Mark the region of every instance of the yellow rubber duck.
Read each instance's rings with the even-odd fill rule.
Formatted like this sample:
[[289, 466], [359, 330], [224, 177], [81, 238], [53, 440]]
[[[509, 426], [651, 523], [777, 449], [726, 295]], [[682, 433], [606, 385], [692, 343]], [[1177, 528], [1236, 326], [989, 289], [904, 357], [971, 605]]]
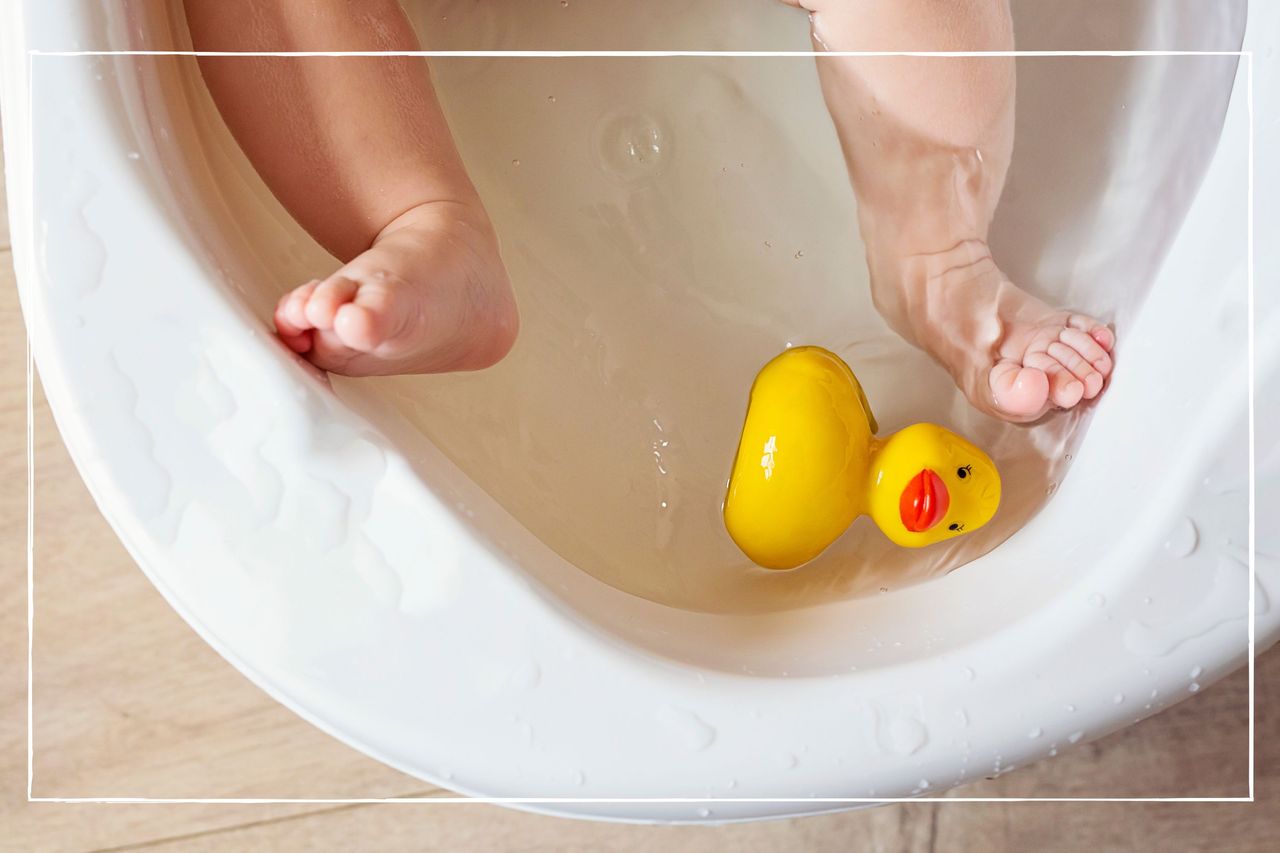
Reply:
[[858, 516], [867, 513], [890, 540], [903, 547], [920, 547], [975, 530], [991, 520], [999, 504], [1002, 483], [994, 463], [981, 449], [950, 431], [932, 424], [913, 424], [883, 439], [875, 437], [878, 427], [861, 386], [850, 367], [835, 354], [818, 346], [790, 348], [763, 366], [752, 387], [748, 409], [724, 505], [725, 526], [735, 542], [754, 563], [769, 569], [792, 569], [813, 559], [837, 539]]

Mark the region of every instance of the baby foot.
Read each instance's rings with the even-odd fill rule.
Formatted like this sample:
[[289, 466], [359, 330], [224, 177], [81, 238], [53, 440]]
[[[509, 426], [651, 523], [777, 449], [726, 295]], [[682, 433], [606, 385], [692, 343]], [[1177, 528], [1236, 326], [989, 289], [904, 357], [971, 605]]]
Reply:
[[[1112, 369], [1113, 333], [1094, 318], [1053, 308], [1012, 284], [993, 262], [985, 240], [1010, 162], [1014, 131], [1015, 64], [1005, 55], [954, 57], [837, 55], [818, 58], [818, 73], [854, 185], [875, 305], [892, 327], [945, 366], [974, 407], [1010, 422], [1030, 422], [1054, 408], [1068, 409], [1100, 394]], [[783, 0], [810, 12], [815, 45], [836, 52], [900, 50], [1005, 52], [1013, 48], [1012, 25], [1005, 2], [938, 4], [922, 0]]]
[[470, 206], [451, 202], [421, 204], [400, 216], [381, 232], [371, 247], [329, 277], [304, 284], [281, 297], [273, 316], [277, 332], [286, 345], [323, 370], [353, 376], [423, 373], [480, 369], [498, 362], [512, 347], [518, 328], [517, 310], [495, 236], [486, 216]]
[[996, 266], [984, 242], [969, 240], [946, 252], [909, 259], [899, 282], [900, 296], [889, 309], [890, 318], [952, 373], [962, 391], [978, 409], [1010, 422], [1035, 421], [1052, 408], [1067, 409], [1099, 396], [1113, 368], [1114, 334], [1106, 325], [1087, 315], [1055, 309], [1014, 285]]

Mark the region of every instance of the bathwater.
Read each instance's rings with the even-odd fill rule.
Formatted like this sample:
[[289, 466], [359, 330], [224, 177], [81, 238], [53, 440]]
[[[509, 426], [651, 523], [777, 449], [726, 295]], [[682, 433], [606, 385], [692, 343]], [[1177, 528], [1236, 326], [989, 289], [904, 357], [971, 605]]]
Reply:
[[[1082, 440], [1091, 406], [1028, 427], [1002, 424], [969, 407], [942, 368], [889, 330], [872, 305], [854, 198], [811, 57], [433, 57], [432, 74], [461, 153], [497, 227], [522, 314], [521, 338], [508, 358], [486, 372], [334, 381], [339, 394], [352, 381], [371, 385], [523, 525], [576, 567], [623, 591], [680, 608], [724, 612], [779, 611], [850, 596], [875, 595], [951, 571], [1001, 544], [1048, 502]], [[1122, 371], [1124, 322], [1136, 310], [1209, 156], [1209, 150], [1169, 150], [1155, 140], [1195, 121], [1219, 121], [1225, 105], [1188, 103], [1160, 122], [1135, 120], [1126, 102], [1143, 87], [1176, 87], [1208, 72], [1230, 80], [1235, 58], [1204, 57], [1204, 63], [1067, 57], [1019, 59], [1015, 156], [991, 240], [998, 260], [1013, 280], [1046, 300], [1116, 322]], [[770, 572], [751, 565], [726, 534], [720, 511], [752, 380], [760, 366], [789, 345], [817, 344], [839, 353], [859, 375], [885, 434], [920, 420], [944, 424], [989, 451], [1003, 474], [1004, 502], [992, 523], [968, 536], [922, 550], [896, 549], [864, 517], [817, 560], [793, 572]], [[407, 5], [427, 49], [811, 49], [805, 16], [770, 0], [630, 3], [421, 0]], [[1045, 28], [1065, 17], [1041, 14]]]

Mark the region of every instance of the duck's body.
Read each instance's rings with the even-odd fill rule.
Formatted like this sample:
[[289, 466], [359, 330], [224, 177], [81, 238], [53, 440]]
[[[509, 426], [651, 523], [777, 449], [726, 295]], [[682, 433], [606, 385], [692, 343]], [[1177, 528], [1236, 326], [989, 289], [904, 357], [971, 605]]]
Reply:
[[919, 547], [975, 529], [990, 519], [999, 503], [999, 475], [988, 456], [963, 438], [932, 424], [915, 424], [882, 440], [876, 437], [878, 427], [855, 374], [837, 355], [816, 346], [789, 349], [765, 365], [755, 380], [724, 507], [725, 526], [736, 543], [756, 564], [773, 569], [792, 569], [818, 556], [860, 515], [869, 514], [889, 539], [905, 547]]

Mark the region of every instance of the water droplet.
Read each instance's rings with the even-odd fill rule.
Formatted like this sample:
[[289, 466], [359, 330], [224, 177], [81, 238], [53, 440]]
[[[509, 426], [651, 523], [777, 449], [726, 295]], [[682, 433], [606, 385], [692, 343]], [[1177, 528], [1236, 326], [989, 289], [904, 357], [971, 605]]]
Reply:
[[1245, 618], [1243, 601], [1248, 593], [1248, 566], [1230, 556], [1222, 555], [1218, 560], [1211, 588], [1195, 604], [1191, 609], [1175, 619], [1154, 625], [1135, 619], [1127, 627], [1123, 638], [1126, 647], [1136, 654], [1147, 656], [1163, 656], [1169, 654], [1188, 641], [1206, 634], [1227, 623]]
[[1066, 711], [1072, 713], [1076, 711], [1076, 706], [1072, 704], [1067, 704], [1065, 707]]
[[1036, 739], [1042, 736], [1043, 732], [1040, 727], [1033, 727], [1028, 733], [1028, 738], [1032, 739]]
[[782, 761], [783, 766], [787, 769], [792, 769], [798, 766], [799, 760], [797, 756], [793, 753], [788, 753], [783, 756]]
[[605, 120], [598, 131], [597, 152], [600, 166], [606, 174], [625, 183], [649, 180], [660, 174], [669, 158], [670, 134], [654, 119], [645, 115], [626, 113], [613, 116]]
[[888, 732], [889, 747], [899, 755], [911, 755], [923, 748], [928, 741], [928, 733], [923, 723], [913, 717], [899, 716], [889, 721]]
[[510, 164], [514, 167], [518, 167], [521, 165], [521, 161], [518, 159], [513, 159]]
[[140, 153], [136, 151], [129, 151], [126, 155], [128, 159], [136, 161], [140, 159], [141, 157]]
[[1183, 518], [1171, 532], [1164, 544], [1164, 548], [1175, 557], [1184, 558], [1192, 554], [1196, 549], [1198, 542], [1198, 531], [1193, 521], [1189, 518]]
[[1122, 693], [1117, 693], [1113, 698], [1113, 703], [1119, 705], [1117, 704], [1122, 704], [1125, 700], [1125, 695]]
[[1085, 733], [1082, 731], [1078, 731], [1071, 733], [1068, 737], [1068, 741], [1073, 744], [1077, 743], [1083, 738]]
[[584, 785], [585, 781], [585, 774], [580, 770], [575, 770], [573, 776], [573, 781], [575, 785], [580, 786]]
[[802, 259], [805, 254], [803, 250], [797, 250], [793, 257], [796, 259]]
[[[706, 818], [711, 816], [712, 812], [709, 808], [703, 807], [696, 810], [699, 817]], [[567, 0], [562, 0], [562, 5], [567, 5]]]
[[1193, 680], [1197, 678], [1202, 674], [1203, 670], [1201, 666], [1196, 666], [1192, 668], [1188, 676]]
[[1149, 605], [1153, 603], [1153, 598], [1149, 596], [1143, 598], [1143, 605]]
[[555, 95], [548, 95], [547, 98], [548, 102], [555, 103], [557, 99]]
[[1050, 482], [1046, 489], [1046, 496], [1052, 496], [1056, 490], [1057, 485], [1056, 482]]
[[691, 751], [700, 751], [709, 747], [715, 740], [717, 733], [715, 728], [708, 724], [692, 711], [672, 706], [664, 706], [656, 711], [656, 718], [676, 734]]
[[976, 674], [973, 668], [966, 666], [961, 669], [966, 681], [974, 681], [976, 677]]
[[1188, 691], [1192, 693], [1196, 693], [1201, 689], [1201, 685], [1197, 682], [1193, 681], [1188, 687]]

